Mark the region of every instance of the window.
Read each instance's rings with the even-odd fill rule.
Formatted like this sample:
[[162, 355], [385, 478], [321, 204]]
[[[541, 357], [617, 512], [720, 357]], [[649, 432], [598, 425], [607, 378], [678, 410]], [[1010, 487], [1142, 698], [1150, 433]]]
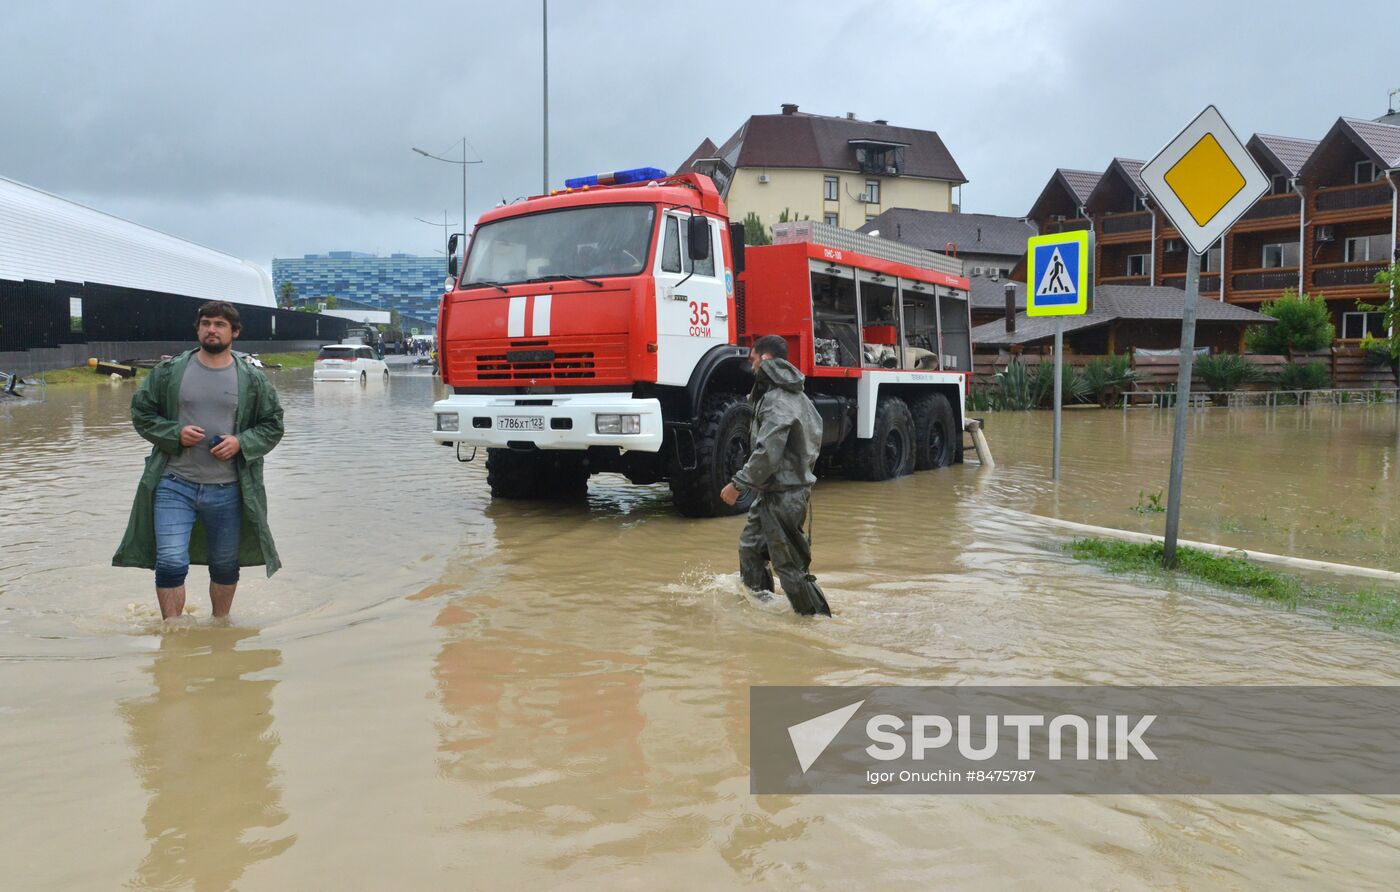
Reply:
[[1386, 331], [1384, 321], [1384, 314], [1380, 312], [1343, 312], [1342, 338], [1360, 340], [1368, 334], [1375, 338], [1386, 338]]
[[1221, 249], [1218, 245], [1210, 249], [1204, 254], [1200, 255], [1199, 268], [1201, 272], [1220, 272]]
[[824, 200], [831, 201], [835, 201], [839, 200], [839, 179], [835, 176], [825, 176], [823, 184], [824, 194]]
[[1131, 276], [1146, 276], [1150, 259], [1148, 254], [1134, 254], [1127, 257], [1126, 270], [1126, 275]]
[[1372, 182], [1379, 177], [1379, 172], [1373, 162], [1369, 161], [1365, 161], [1357, 162], [1354, 167], [1354, 183], [1360, 184]]
[[862, 200], [868, 203], [878, 204], [880, 201], [880, 182], [877, 180], [867, 180], [865, 186], [865, 191], [862, 196]]
[[1350, 237], [1345, 240], [1345, 262], [1383, 261], [1388, 259], [1387, 255], [1388, 235], [1381, 234], [1366, 236]]
[[711, 243], [707, 258], [699, 261], [691, 262], [688, 249], [681, 254], [684, 262], [684, 271], [699, 276], [706, 276], [713, 277], [715, 273], [715, 262], [712, 238], [710, 236], [710, 228], [708, 225], [705, 230], [705, 239]]
[[824, 213], [824, 222], [829, 225], [839, 226], [839, 221], [838, 223], [839, 215], [836, 213]]
[[375, 358], [372, 349], [368, 347], [360, 347], [356, 349], [356, 357], [362, 359], [371, 359]]
[[479, 226], [470, 244], [466, 266], [462, 279], [464, 288], [475, 282], [510, 283], [567, 276], [601, 277], [638, 275], [647, 263], [656, 210], [653, 205], [628, 205], [582, 207], [504, 218]]
[[[70, 314], [69, 318], [70, 324], [70, 332], [79, 333], [83, 332], [82, 306], [84, 300], [80, 297], [69, 297]], [[275, 324], [275, 315], [273, 318]]]
[[1297, 268], [1299, 259], [1299, 245], [1295, 242], [1287, 242], [1263, 245], [1261, 266], [1268, 269], [1287, 268]]
[[661, 268], [663, 272], [681, 273], [681, 262], [680, 241], [678, 220], [673, 216], [668, 215], [666, 219]]
[[1288, 178], [1283, 175], [1273, 175], [1271, 178], [1271, 194], [1277, 195], [1284, 194], [1290, 191], [1288, 184]]

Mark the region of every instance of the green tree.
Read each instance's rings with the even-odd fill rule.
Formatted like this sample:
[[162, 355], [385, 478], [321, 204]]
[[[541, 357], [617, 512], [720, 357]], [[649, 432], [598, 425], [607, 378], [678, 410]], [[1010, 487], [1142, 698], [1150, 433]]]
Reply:
[[284, 281], [281, 285], [279, 291], [279, 306], [283, 308], [290, 308], [293, 306], [296, 293], [296, 286], [291, 281]]
[[750, 211], [743, 220], [746, 245], [755, 246], [771, 245], [772, 240], [756, 212]]
[[325, 300], [324, 305], [324, 309], [337, 309], [337, 298], [333, 295], [328, 295]]
[[1389, 333], [1387, 337], [1378, 339], [1367, 335], [1362, 344], [1363, 348], [1383, 351], [1389, 358], [1393, 368], [1400, 359], [1400, 331], [1396, 331], [1400, 321], [1397, 317], [1397, 294], [1400, 290], [1400, 259], [1378, 273], [1373, 281], [1378, 288], [1387, 294], [1381, 303], [1357, 302], [1358, 309], [1367, 312], [1379, 312], [1383, 314], [1383, 327]]
[[1323, 349], [1330, 346], [1335, 336], [1331, 313], [1321, 295], [1299, 294], [1292, 289], [1286, 289], [1278, 299], [1263, 304], [1258, 311], [1277, 320], [1274, 324], [1251, 327], [1246, 334], [1247, 351], [1258, 354], [1282, 354], [1290, 352], [1305, 352]]

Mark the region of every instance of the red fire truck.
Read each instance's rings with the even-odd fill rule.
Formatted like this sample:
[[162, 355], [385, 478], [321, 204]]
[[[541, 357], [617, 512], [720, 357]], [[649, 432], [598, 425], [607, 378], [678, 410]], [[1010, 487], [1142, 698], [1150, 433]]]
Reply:
[[748, 510], [724, 505], [718, 493], [749, 454], [748, 344], [764, 333], [784, 336], [824, 422], [821, 473], [834, 470], [859, 479], [882, 480], [962, 461], [963, 411], [971, 359], [968, 283], [957, 260], [806, 220], [782, 228], [776, 245], [745, 248], [742, 224], [728, 222], [725, 205], [709, 177], [646, 168], [570, 181], [568, 188], [491, 210], [478, 221], [460, 275], [454, 257], [448, 262], [454, 285], [441, 299], [438, 334], [441, 376], [453, 394], [435, 403], [434, 441], [457, 447], [458, 458], [467, 462], [483, 447], [492, 497], [512, 499], [554, 498], [584, 492], [591, 473], [619, 472], [638, 485], [668, 482], [678, 511], [689, 516], [718, 516]]

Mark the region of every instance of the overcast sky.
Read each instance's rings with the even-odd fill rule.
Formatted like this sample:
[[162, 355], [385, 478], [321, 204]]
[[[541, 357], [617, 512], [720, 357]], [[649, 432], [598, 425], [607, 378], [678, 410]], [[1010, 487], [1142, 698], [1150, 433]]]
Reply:
[[[414, 217], [460, 219], [460, 168], [414, 155], [412, 145], [452, 155], [464, 134], [483, 163], [469, 168], [469, 219], [505, 199], [538, 192], [541, 184], [541, 2], [260, 2], [70, 2], [6, 0], [0, 71], [0, 174], [257, 262], [335, 249], [429, 254], [441, 247], [441, 232]], [[1147, 159], [1211, 101], [1244, 139], [1254, 131], [1319, 138], [1339, 115], [1374, 117], [1385, 112], [1388, 88], [1400, 86], [1394, 29], [1377, 8], [1234, 2], [824, 2], [594, 2], [554, 0], [550, 4], [550, 179], [644, 164], [672, 169], [706, 136], [720, 143], [748, 117], [795, 101], [803, 110], [937, 130], [970, 181], [963, 189], [964, 211], [1023, 215], [1056, 166], [1102, 169], [1114, 155]]]

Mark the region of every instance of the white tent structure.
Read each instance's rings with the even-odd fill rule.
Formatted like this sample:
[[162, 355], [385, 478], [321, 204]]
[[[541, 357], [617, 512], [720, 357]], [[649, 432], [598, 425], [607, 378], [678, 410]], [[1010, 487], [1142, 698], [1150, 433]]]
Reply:
[[46, 281], [88, 282], [266, 307], [276, 307], [271, 278], [262, 268], [238, 258], [96, 210], [0, 176], [0, 279]]

